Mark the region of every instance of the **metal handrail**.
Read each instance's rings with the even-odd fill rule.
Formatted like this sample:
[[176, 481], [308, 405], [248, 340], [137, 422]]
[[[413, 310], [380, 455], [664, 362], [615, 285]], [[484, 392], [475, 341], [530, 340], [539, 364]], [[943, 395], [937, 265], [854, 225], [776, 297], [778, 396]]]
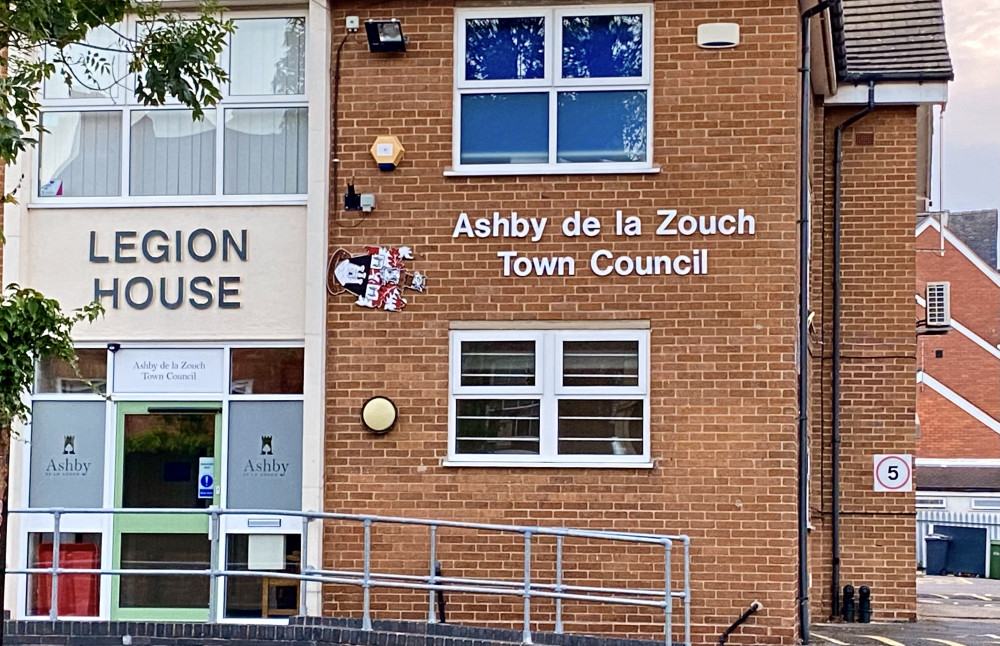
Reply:
[[[557, 527], [524, 526], [370, 515], [261, 509], [226, 509], [211, 507], [203, 509], [132, 508], [90, 508], [86, 509], [38, 508], [11, 510], [12, 514], [52, 516], [53, 522], [52, 565], [46, 568], [32, 567], [7, 570], [10, 575], [52, 575], [49, 619], [58, 620], [58, 577], [65, 574], [184, 576], [208, 576], [211, 582], [209, 589], [209, 622], [215, 622], [218, 616], [218, 579], [229, 577], [266, 577], [300, 581], [299, 613], [307, 614], [307, 582], [359, 586], [363, 595], [362, 629], [372, 631], [370, 595], [372, 588], [408, 589], [428, 591], [428, 623], [438, 623], [435, 606], [435, 593], [442, 592], [521, 596], [524, 600], [522, 641], [531, 644], [531, 599], [536, 598], [555, 599], [555, 632], [563, 633], [562, 604], [564, 600], [582, 601], [664, 609], [664, 642], [670, 646], [673, 627], [673, 603], [678, 599], [684, 606], [684, 645], [690, 646], [690, 538], [684, 535], [662, 535]], [[169, 515], [209, 515], [212, 546], [209, 569], [93, 568], [66, 568], [59, 565], [62, 519], [68, 515]], [[563, 582], [563, 544], [566, 537], [663, 546], [663, 589], [570, 585]], [[230, 570], [219, 566], [221, 518], [226, 515], [250, 516], [257, 515], [302, 518], [300, 573], [248, 570]], [[437, 532], [439, 528], [455, 528], [523, 535], [524, 574], [522, 579], [489, 579], [441, 576], [434, 571], [437, 560]], [[418, 575], [371, 571], [371, 528], [378, 524], [396, 524], [429, 527], [429, 575]], [[362, 571], [328, 570], [307, 567], [309, 525], [312, 521], [339, 520], [362, 523], [364, 535]], [[532, 540], [540, 536], [556, 537], [555, 583], [533, 581], [531, 567]], [[683, 546], [683, 585], [676, 589], [671, 586], [672, 548], [676, 541]]]

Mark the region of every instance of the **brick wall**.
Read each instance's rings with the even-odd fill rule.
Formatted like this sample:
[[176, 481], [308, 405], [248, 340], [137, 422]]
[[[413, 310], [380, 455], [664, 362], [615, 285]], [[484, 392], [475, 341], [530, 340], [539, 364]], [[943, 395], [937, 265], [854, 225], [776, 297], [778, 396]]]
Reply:
[[[951, 316], [993, 345], [1000, 344], [1000, 287], [986, 276], [981, 269], [949, 242], [945, 240], [945, 251], [943, 255], [928, 250], [940, 249], [940, 233], [932, 227], [928, 227], [916, 240], [917, 260], [916, 293], [923, 296], [927, 281], [951, 281]], [[937, 343], [938, 339], [926, 337], [921, 342]]]
[[[947, 281], [951, 283], [950, 295], [951, 315], [954, 320], [994, 347], [1000, 341], [1000, 288], [974, 263], [949, 242], [945, 241], [943, 254], [927, 251], [940, 249], [941, 239], [938, 231], [928, 227], [917, 239], [917, 293], [923, 295], [928, 281]], [[1000, 419], [1000, 360], [964, 334], [955, 329], [944, 335], [923, 336], [918, 339], [918, 367], [994, 419]], [[917, 455], [929, 458], [1000, 458], [1000, 435], [925, 384], [917, 387], [917, 409], [921, 424]], [[917, 318], [924, 318], [923, 308], [916, 306]]]
[[920, 419], [920, 437], [918, 441], [917, 456], [932, 458], [968, 458], [975, 459], [990, 458], [995, 459], [1000, 458], [1000, 436], [953, 403], [927, 386], [920, 383], [917, 387], [918, 412]]
[[[916, 108], [878, 108], [845, 133], [843, 159], [842, 222], [842, 280], [840, 446], [840, 585], [867, 585], [872, 588], [874, 617], [879, 620], [913, 619], [915, 613], [913, 493], [873, 493], [873, 454], [915, 453], [914, 392], [915, 347], [912, 285], [915, 280], [913, 263], [916, 192]], [[816, 311], [816, 333], [812, 339], [814, 399], [812, 453], [810, 558], [814, 575], [810, 601], [817, 620], [832, 615], [831, 486], [832, 342], [833, 228], [833, 140], [835, 127], [860, 108], [828, 109], [824, 116], [822, 132], [817, 132], [816, 158], [823, 163], [814, 176], [813, 193], [822, 203], [814, 207], [812, 308]], [[875, 142], [869, 145], [855, 143], [855, 133], [873, 134]]]
[[[259, 624], [108, 621], [5, 621], [2, 625], [5, 643], [23, 646], [119, 646], [127, 635], [134, 646], [202, 646], [207, 643], [224, 643], [236, 646], [252, 646], [308, 644], [333, 644], [364, 646], [496, 646], [522, 643], [522, 631], [513, 631], [465, 627], [448, 624], [431, 624], [395, 621], [375, 621], [370, 631], [362, 630], [360, 620], [310, 617], [291, 617], [287, 624]], [[533, 633], [532, 643], [548, 646], [651, 646], [664, 643], [624, 638], [601, 638], [567, 634]]]
[[[357, 36], [344, 46], [340, 95], [339, 194], [350, 177], [360, 191], [377, 193], [378, 207], [367, 219], [337, 211], [331, 223], [331, 247], [359, 251], [364, 244], [411, 245], [417, 258], [409, 265], [428, 275], [428, 293], [412, 294], [405, 312], [389, 313], [358, 308], [347, 295], [330, 298], [325, 508], [336, 511], [691, 534], [694, 639], [712, 642], [756, 598], [766, 606], [733, 639], [792, 643], [795, 634], [796, 486], [794, 341], [796, 320], [796, 18], [794, 2], [709, 4], [655, 1], [654, 156], [662, 171], [652, 175], [578, 175], [444, 178], [452, 154], [452, 7], [447, 1], [396, 3], [393, 9], [411, 39], [405, 56], [372, 56]], [[448, 332], [450, 321], [645, 320], [651, 328], [652, 469], [447, 468]], [[574, 242], [553, 231], [537, 243], [452, 239], [459, 212], [481, 217], [494, 211], [559, 220], [576, 210], [601, 219], [607, 231], [615, 208], [641, 216], [644, 234], [631, 240], [606, 234]], [[715, 264], [708, 276], [594, 277], [585, 265], [590, 253], [602, 247], [624, 255], [678, 253], [707, 247]], [[653, 235], [658, 207], [722, 215], [743, 207], [758, 218], [755, 238], [664, 240]], [[497, 541], [478, 547], [469, 536], [444, 538], [438, 555], [446, 573], [488, 571], [518, 579], [522, 569], [518, 544], [504, 557]], [[566, 604], [567, 628], [654, 636], [660, 629], [661, 613]], [[575, 566], [589, 570], [580, 577], [614, 574], [627, 583], [660, 579], [653, 556], [582, 550]], [[575, 255], [580, 263], [575, 277], [503, 278], [496, 253], [511, 248], [537, 255]], [[379, 531], [375, 551], [381, 564], [426, 571], [426, 532]], [[520, 624], [521, 599], [449, 596], [457, 620], [505, 626]], [[381, 438], [364, 432], [357, 419], [361, 402], [375, 394], [389, 395], [400, 408], [400, 424]], [[696, 24], [707, 21], [739, 21], [744, 44], [726, 52], [700, 50], [694, 45]], [[426, 615], [426, 594], [374, 591], [375, 616], [420, 619]], [[408, 152], [392, 174], [378, 173], [367, 151], [381, 133], [398, 136]], [[325, 563], [331, 567], [357, 565], [341, 547], [360, 538], [331, 528], [325, 533]], [[329, 587], [324, 598], [325, 613], [356, 613], [361, 602], [358, 590]], [[552, 604], [538, 599], [532, 607], [542, 627], [552, 625]], [[347, 13], [371, 18], [361, 4], [333, 12], [336, 35]], [[540, 545], [539, 569], [552, 546]]]

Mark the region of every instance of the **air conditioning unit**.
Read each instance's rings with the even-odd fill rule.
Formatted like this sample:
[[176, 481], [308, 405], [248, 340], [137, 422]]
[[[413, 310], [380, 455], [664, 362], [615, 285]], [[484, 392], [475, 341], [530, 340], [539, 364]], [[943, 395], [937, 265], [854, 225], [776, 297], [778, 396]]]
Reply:
[[926, 319], [923, 325], [918, 327], [918, 334], [942, 334], [948, 332], [951, 328], [950, 305], [950, 282], [927, 282], [925, 293], [925, 309]]

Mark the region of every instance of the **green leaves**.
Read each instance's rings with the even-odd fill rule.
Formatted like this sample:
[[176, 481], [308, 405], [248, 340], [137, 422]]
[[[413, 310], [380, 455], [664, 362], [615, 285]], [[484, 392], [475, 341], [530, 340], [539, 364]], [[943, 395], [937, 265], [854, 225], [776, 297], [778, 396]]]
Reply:
[[[203, 0], [195, 17], [162, 11], [160, 3], [140, 0], [19, 0], [15, 3], [0, 3], [0, 53], [9, 46], [10, 55], [0, 55], [0, 68], [6, 68], [7, 76], [0, 76], [0, 163], [11, 164], [29, 146], [38, 142], [32, 133], [39, 131], [40, 105], [36, 95], [43, 81], [57, 75], [68, 84], [77, 83], [95, 91], [106, 91], [113, 85], [125, 85], [144, 105], [160, 105], [173, 98], [189, 108], [196, 119], [203, 116], [205, 108], [216, 105], [221, 99], [220, 85], [228, 80], [226, 70], [217, 63], [228, 37], [234, 30], [234, 22], [222, 18], [220, 9], [214, 0]], [[84, 43], [90, 31], [102, 26], [117, 37], [117, 42], [82, 54], [67, 51], [71, 46]], [[121, 78], [114, 78], [114, 68], [109, 62], [117, 54], [129, 59], [128, 72]], [[124, 33], [120, 25], [127, 16], [136, 16], [141, 26], [137, 33]]]
[[92, 322], [103, 313], [103, 308], [96, 302], [67, 313], [62, 311], [57, 301], [45, 297], [39, 292], [11, 284], [0, 293], [0, 429], [9, 427], [14, 420], [26, 420], [30, 410], [22, 396], [32, 388], [36, 360], [45, 357], [55, 357], [76, 366], [76, 357], [71, 334], [73, 327], [83, 321]]
[[218, 5], [212, 0], [208, 0], [201, 5], [198, 19], [185, 19], [175, 14], [160, 15], [156, 4], [145, 5], [138, 13], [143, 25], [142, 34], [136, 42], [130, 62], [130, 71], [137, 74], [135, 96], [146, 105], [162, 105], [168, 97], [173, 97], [191, 109], [195, 119], [202, 119], [205, 107], [215, 106], [222, 98], [219, 85], [228, 80], [227, 72], [218, 62], [227, 38], [235, 29], [233, 21], [220, 18]]

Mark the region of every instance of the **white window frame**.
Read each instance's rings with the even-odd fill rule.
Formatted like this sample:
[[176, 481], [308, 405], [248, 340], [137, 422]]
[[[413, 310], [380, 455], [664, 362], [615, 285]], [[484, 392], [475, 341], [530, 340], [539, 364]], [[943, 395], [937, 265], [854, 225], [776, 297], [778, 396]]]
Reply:
[[[215, 113], [215, 146], [214, 193], [201, 195], [134, 196], [129, 194], [131, 135], [131, 114], [137, 112], [187, 109], [177, 101], [169, 98], [163, 106], [145, 106], [138, 102], [131, 91], [116, 85], [111, 96], [104, 98], [44, 98], [44, 86], [39, 92], [42, 113], [76, 113], [92, 111], [113, 111], [121, 113], [121, 152], [119, 194], [115, 196], [73, 197], [42, 197], [39, 192], [41, 181], [41, 145], [36, 146], [33, 160], [30, 199], [31, 207], [52, 208], [67, 208], [125, 206], [179, 206], [215, 204], [230, 205], [261, 205], [306, 204], [307, 193], [273, 194], [224, 194], [225, 117], [228, 110], [277, 108], [308, 109], [309, 82], [315, 71], [315, 64], [308, 55], [309, 37], [307, 10], [286, 10], [230, 12], [224, 17], [235, 21], [259, 19], [301, 19], [306, 21], [304, 51], [305, 81], [302, 95], [229, 95], [229, 82], [219, 86], [223, 96], [218, 105], [205, 109], [206, 114]], [[125, 34], [135, 34], [139, 23], [133, 16], [114, 27]], [[127, 69], [126, 55], [120, 54], [114, 64], [117, 78], [123, 78]], [[228, 38], [220, 57], [220, 66], [230, 71], [230, 45]], [[59, 72], [44, 83], [62, 83]], [[134, 85], [134, 75], [130, 75], [124, 82]]]
[[946, 500], [942, 497], [927, 497], [917, 496], [915, 503], [917, 509], [944, 509], [947, 507]]
[[[602, 174], [658, 171], [653, 164], [653, 79], [652, 70], [653, 54], [653, 13], [651, 4], [605, 4], [558, 7], [521, 7], [497, 9], [460, 9], [455, 12], [453, 127], [453, 165], [445, 175]], [[580, 91], [646, 91], [646, 159], [635, 162], [603, 162], [557, 163], [557, 117], [559, 93], [576, 89]], [[548, 163], [461, 164], [461, 100], [465, 94], [478, 94], [493, 90], [500, 93], [548, 93]], [[562, 38], [561, 21], [563, 16], [637, 14], [642, 15], [642, 76], [633, 78], [562, 78]], [[480, 18], [518, 18], [539, 16], [545, 17], [545, 71], [542, 79], [465, 80], [466, 51], [466, 20]]]
[[[649, 329], [537, 330], [485, 330], [453, 330], [450, 334], [448, 458], [442, 463], [446, 466], [608, 467], [651, 467], [650, 448], [650, 424]], [[643, 403], [643, 448], [641, 455], [558, 455], [558, 404], [561, 399], [585, 399], [596, 400], [640, 399]], [[513, 454], [461, 454], [457, 452], [457, 401], [464, 399], [518, 399], [523, 398], [539, 399], [539, 451], [537, 455]], [[639, 355], [638, 382], [636, 386], [586, 386], [567, 387], [562, 385], [562, 342], [583, 340], [598, 341], [637, 341]], [[470, 341], [535, 341], [536, 383], [532, 386], [461, 386], [461, 343]]]
[[987, 511], [1000, 512], [1000, 497], [980, 497], [971, 499], [970, 509], [981, 511]]

